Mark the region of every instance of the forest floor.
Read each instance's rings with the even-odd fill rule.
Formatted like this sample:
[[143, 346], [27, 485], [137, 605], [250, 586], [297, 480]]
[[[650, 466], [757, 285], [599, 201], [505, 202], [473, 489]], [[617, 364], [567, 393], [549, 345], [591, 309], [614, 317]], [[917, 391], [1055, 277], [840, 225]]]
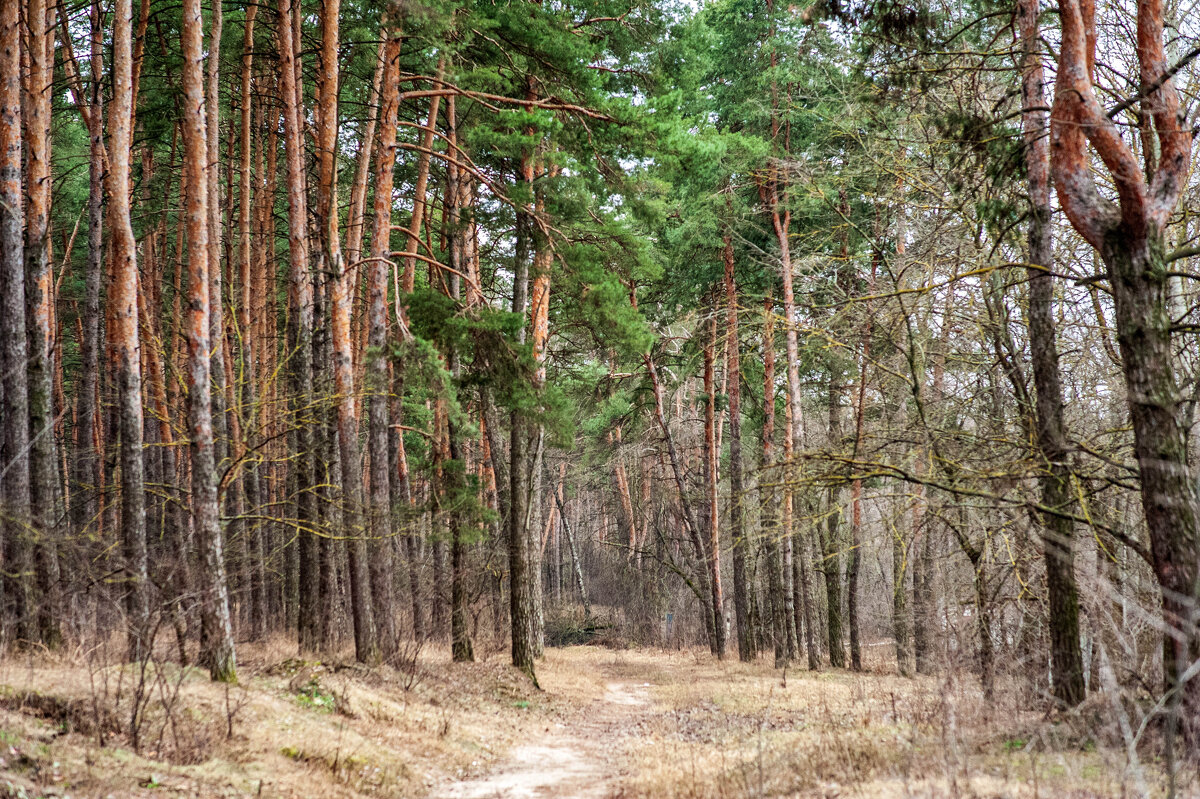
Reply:
[[[100, 657], [32, 655], [0, 661], [0, 797], [364, 797], [648, 799], [715, 799], [719, 797], [1112, 797], [1164, 795], [1161, 768], [1147, 753], [1135, 758], [1091, 721], [1110, 715], [1107, 705], [1093, 704], [1069, 718], [1050, 717], [1015, 692], [984, 703], [972, 679], [950, 676], [904, 679], [879, 668], [863, 674], [773, 670], [766, 659], [754, 664], [715, 661], [706, 652], [580, 647], [550, 650], [538, 668], [542, 692], [505, 664], [504, 652], [495, 652], [484, 663], [452, 665], [441, 648], [409, 653], [409, 668], [365, 670], [349, 664], [298, 661], [283, 642], [242, 648], [239, 687], [214, 686], [197, 668], [102, 666]], [[1194, 775], [1184, 780], [1180, 796], [1197, 796]]]

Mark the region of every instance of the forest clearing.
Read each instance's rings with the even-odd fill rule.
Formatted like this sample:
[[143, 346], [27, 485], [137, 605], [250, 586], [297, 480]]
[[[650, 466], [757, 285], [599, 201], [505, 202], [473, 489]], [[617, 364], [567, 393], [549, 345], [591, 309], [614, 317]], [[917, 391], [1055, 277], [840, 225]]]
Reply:
[[[767, 665], [716, 662], [707, 652], [579, 647], [549, 651], [541, 669], [542, 693], [495, 656], [484, 663], [447, 665], [448, 650], [421, 652], [415, 672], [277, 660], [287, 648], [281, 643], [250, 648], [232, 698], [193, 668], [188, 676], [170, 669], [164, 677], [178, 697], [169, 714], [161, 706], [148, 711], [141, 754], [114, 728], [102, 746], [95, 719], [128, 712], [129, 698], [117, 699], [110, 667], [108, 693], [91, 687], [101, 678], [83, 666], [55, 662], [5, 663], [0, 718], [4, 734], [0, 786], [12, 796], [229, 797], [434, 797], [442, 799], [644, 798], [691, 799], [733, 796], [856, 797], [1114, 797], [1164, 792], [1162, 765], [1131, 760], [1116, 736], [1094, 725], [1095, 707], [1071, 717], [1046, 718], [1005, 689], [990, 705], [962, 678], [909, 680], [890, 673], [780, 673]], [[1179, 795], [1193, 795], [1196, 783], [1187, 780]]]
[[495, 797], [1200, 797], [1200, 180], [1200, 0], [233, 0], [0, 0], [0, 796]]

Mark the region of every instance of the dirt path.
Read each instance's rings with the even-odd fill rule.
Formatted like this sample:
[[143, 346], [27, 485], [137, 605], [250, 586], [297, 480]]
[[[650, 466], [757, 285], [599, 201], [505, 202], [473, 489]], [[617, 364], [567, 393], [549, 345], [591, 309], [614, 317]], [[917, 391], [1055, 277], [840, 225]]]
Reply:
[[497, 770], [486, 776], [445, 786], [431, 795], [440, 799], [605, 799], [615, 794], [622, 775], [620, 754], [638, 718], [645, 716], [651, 706], [647, 685], [622, 682], [608, 682], [602, 697], [593, 700], [563, 723], [556, 724], [536, 739], [513, 750]]

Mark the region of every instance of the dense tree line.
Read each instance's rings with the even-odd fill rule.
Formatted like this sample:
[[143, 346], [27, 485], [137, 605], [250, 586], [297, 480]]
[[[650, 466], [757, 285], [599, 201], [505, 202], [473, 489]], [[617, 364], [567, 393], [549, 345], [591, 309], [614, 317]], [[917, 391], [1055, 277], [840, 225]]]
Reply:
[[654, 644], [704, 643], [716, 655], [862, 670], [879, 642], [902, 675], [970, 667], [988, 697], [1008, 677], [1041, 701], [1069, 709], [1095, 690], [1126, 690], [1182, 712], [1184, 739], [1196, 742], [1200, 507], [1196, 471], [1196, 189], [1191, 179], [1194, 30], [1159, 0], [1096, 9], [1092, 2], [779, 4], [771, 0], [713, 0], [698, 7], [646, 2], [234, 3], [22, 0], [0, 8], [0, 365], [4, 643], [10, 648], [121, 639], [134, 661], [162, 650], [233, 682], [238, 643], [287, 634], [305, 656], [349, 650], [364, 664], [401, 663], [414, 642], [446, 640], [457, 662], [501, 646], [532, 680], [545, 645], [603, 632]]

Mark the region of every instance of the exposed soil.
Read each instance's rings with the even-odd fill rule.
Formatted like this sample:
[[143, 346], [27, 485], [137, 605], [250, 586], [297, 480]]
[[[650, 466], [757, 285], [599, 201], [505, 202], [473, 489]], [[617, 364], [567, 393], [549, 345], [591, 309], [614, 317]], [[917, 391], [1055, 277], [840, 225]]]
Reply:
[[624, 755], [639, 726], [637, 722], [647, 714], [650, 704], [647, 686], [613, 682], [606, 684], [603, 696], [594, 699], [539, 736], [536, 740], [512, 750], [498, 769], [477, 779], [448, 784], [432, 791], [431, 796], [447, 799], [542, 799], [549, 797], [579, 799], [607, 799], [618, 794], [624, 765], [630, 761]]

